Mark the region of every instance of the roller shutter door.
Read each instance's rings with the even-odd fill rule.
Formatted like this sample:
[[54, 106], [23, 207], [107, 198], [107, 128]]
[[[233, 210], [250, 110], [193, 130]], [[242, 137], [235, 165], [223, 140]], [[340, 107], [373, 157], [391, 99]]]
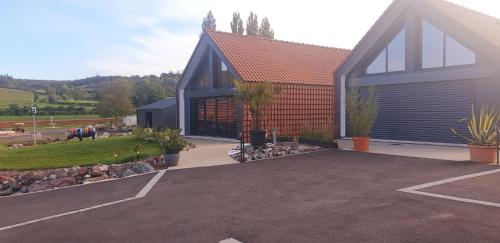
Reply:
[[415, 141], [453, 143], [466, 143], [463, 139], [457, 138], [449, 129], [453, 127], [466, 134], [467, 130], [463, 124], [458, 123], [459, 120], [470, 116], [471, 105], [475, 102], [475, 85], [473, 81], [442, 81], [438, 82], [427, 82], [403, 84], [385, 85], [376, 86], [376, 92], [379, 104], [379, 111], [372, 135], [373, 138], [381, 139]]

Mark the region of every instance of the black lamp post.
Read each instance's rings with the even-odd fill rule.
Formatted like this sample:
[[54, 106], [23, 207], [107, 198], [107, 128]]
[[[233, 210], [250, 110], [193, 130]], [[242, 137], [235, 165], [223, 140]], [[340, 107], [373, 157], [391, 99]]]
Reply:
[[244, 140], [244, 133], [242, 130], [239, 135], [240, 135], [240, 162], [245, 162], [245, 158], [244, 154], [245, 156]]

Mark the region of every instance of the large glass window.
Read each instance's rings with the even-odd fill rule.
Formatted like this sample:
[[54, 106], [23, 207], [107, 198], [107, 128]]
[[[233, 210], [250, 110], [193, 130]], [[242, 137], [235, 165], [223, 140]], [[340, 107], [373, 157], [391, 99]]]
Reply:
[[388, 58], [387, 57], [388, 67], [388, 72], [403, 71], [405, 70], [405, 33], [404, 28], [389, 44], [387, 48], [387, 52]]
[[443, 45], [444, 41], [444, 33], [426, 21], [424, 19], [422, 26], [422, 68], [427, 68], [444, 67], [444, 50]]
[[386, 72], [386, 59], [387, 55], [386, 50], [385, 48], [372, 62], [367, 68], [366, 72], [368, 73], [366, 74], [371, 74], [382, 73]]
[[435, 68], [449, 66], [473, 64], [476, 62], [476, 54], [460, 43], [433, 25], [423, 19], [422, 24], [422, 68]]
[[390, 72], [405, 71], [405, 28], [403, 28], [391, 41], [372, 62], [368, 66], [366, 70], [366, 74], [373, 74]]
[[470, 64], [474, 64], [476, 61], [476, 57], [475, 53], [451, 37], [450, 36], [446, 36], [446, 58], [445, 62], [447, 66], [464, 65]]

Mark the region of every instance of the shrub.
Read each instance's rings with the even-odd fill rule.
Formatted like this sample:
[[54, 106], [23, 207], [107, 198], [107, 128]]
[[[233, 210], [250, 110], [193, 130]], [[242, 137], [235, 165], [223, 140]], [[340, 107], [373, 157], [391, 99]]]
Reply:
[[168, 127], [165, 131], [157, 132], [153, 132], [153, 136], [154, 140], [160, 147], [164, 154], [175, 154], [186, 149], [187, 151], [191, 148], [195, 148], [195, 145], [185, 140], [180, 134], [180, 130], [173, 130]]
[[378, 104], [374, 93], [376, 89], [372, 86], [369, 86], [363, 93], [354, 83], [354, 87], [352, 87], [347, 91], [346, 98], [346, 108], [348, 125], [351, 137], [369, 137], [376, 118], [378, 111]]
[[316, 141], [327, 142], [334, 142], [335, 138], [333, 134], [327, 132], [329, 131], [328, 125], [320, 124], [313, 125], [308, 123], [303, 126], [303, 131], [301, 137], [305, 139]]

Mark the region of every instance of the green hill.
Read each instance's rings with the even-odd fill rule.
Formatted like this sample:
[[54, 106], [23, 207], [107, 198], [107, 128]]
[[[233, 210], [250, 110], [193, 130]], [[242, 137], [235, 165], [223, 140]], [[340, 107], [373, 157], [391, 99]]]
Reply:
[[8, 107], [9, 104], [17, 104], [22, 107], [23, 106], [31, 106], [31, 105], [33, 101], [33, 93], [25, 91], [13, 89], [0, 88], [0, 109]]

